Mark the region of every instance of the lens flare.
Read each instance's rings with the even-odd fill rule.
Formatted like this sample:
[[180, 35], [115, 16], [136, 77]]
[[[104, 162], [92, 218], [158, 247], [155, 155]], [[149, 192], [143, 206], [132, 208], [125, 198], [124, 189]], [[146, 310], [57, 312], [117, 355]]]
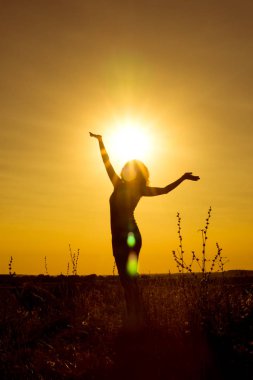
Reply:
[[138, 263], [138, 259], [136, 254], [133, 250], [129, 255], [127, 263], [127, 273], [132, 277], [137, 275]]
[[127, 243], [130, 248], [133, 248], [135, 246], [136, 242], [136, 240], [133, 232], [129, 232], [127, 238]]

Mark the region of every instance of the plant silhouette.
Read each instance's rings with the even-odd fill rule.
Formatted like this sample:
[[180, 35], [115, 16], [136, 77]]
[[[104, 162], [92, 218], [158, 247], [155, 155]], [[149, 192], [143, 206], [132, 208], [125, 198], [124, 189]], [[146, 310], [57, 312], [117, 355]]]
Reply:
[[200, 179], [189, 171], [174, 182], [164, 187], [152, 187], [148, 186], [149, 176], [149, 172], [147, 168], [141, 161], [133, 160], [126, 163], [123, 168], [120, 175], [117, 175], [111, 163], [101, 135], [94, 134], [90, 132], [90, 136], [98, 140], [101, 155], [105, 168], [114, 188], [110, 198], [110, 215], [112, 239], [112, 248], [120, 279], [124, 291], [128, 318], [128, 322], [132, 325], [136, 325], [142, 323], [143, 313], [143, 308], [136, 279], [139, 254], [142, 244], [142, 240], [140, 232], [134, 217], [134, 211], [141, 197], [146, 196], [151, 197], [166, 194], [174, 189], [186, 180], [196, 181]]

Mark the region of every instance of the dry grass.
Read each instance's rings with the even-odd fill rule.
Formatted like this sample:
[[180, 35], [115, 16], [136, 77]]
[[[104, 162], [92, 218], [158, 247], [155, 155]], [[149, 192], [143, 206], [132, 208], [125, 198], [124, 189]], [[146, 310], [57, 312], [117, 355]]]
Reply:
[[141, 276], [139, 280], [146, 312], [146, 327], [137, 331], [128, 331], [123, 328], [125, 314], [122, 290], [117, 276], [105, 277], [90, 276], [86, 277], [70, 276], [51, 277], [47, 276], [27, 277], [0, 276], [0, 367], [1, 379], [122, 379], [126, 378], [179, 379], [225, 379], [238, 378], [249, 379], [253, 369], [253, 277], [219, 277], [211, 276], [207, 286], [203, 286], [202, 280], [186, 274], [178, 276]]

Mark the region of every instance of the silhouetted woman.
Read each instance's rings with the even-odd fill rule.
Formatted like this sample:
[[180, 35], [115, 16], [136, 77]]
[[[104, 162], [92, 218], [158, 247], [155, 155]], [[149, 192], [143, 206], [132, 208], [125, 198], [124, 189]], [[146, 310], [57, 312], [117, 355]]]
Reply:
[[113, 253], [117, 267], [121, 283], [124, 289], [128, 316], [133, 324], [142, 318], [142, 305], [136, 280], [137, 263], [142, 243], [141, 235], [134, 217], [134, 211], [139, 201], [142, 196], [156, 196], [169, 193], [185, 180], [197, 181], [200, 177], [191, 175], [193, 173], [186, 173], [176, 181], [162, 188], [148, 186], [149, 174], [148, 170], [144, 164], [137, 160], [133, 160], [126, 163], [121, 172], [121, 176], [117, 175], [111, 163], [102, 140], [102, 136], [90, 133], [90, 136], [98, 139], [101, 154], [106, 170], [114, 188], [110, 198], [110, 213]]

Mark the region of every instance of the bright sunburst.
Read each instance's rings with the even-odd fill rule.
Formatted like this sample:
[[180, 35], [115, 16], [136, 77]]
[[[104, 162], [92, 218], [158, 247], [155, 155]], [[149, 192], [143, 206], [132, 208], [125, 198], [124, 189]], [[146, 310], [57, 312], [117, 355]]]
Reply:
[[128, 118], [118, 121], [111, 131], [110, 136], [110, 143], [109, 141], [111, 155], [116, 158], [121, 165], [128, 161], [132, 159], [138, 159], [144, 161], [146, 161], [151, 152], [151, 138], [150, 133], [147, 126], [138, 121], [134, 120], [130, 118]]

